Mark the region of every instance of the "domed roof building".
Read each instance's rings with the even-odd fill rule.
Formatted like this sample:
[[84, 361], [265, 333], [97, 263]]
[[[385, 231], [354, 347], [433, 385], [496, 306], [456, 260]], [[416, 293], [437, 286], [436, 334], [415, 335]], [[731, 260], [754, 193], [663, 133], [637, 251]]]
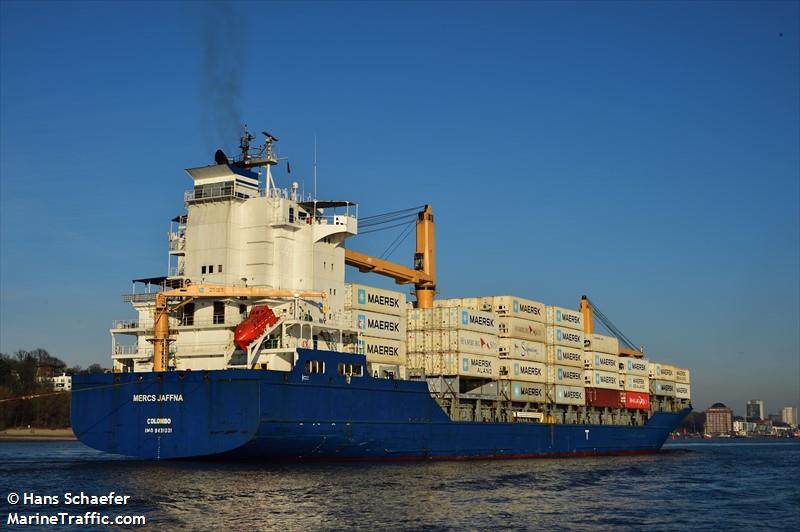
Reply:
[[733, 420], [733, 414], [732, 410], [722, 403], [714, 403], [714, 404], [705, 411], [706, 418], [705, 427], [705, 432], [713, 436], [715, 435], [728, 434], [732, 432], [733, 428], [732, 424]]

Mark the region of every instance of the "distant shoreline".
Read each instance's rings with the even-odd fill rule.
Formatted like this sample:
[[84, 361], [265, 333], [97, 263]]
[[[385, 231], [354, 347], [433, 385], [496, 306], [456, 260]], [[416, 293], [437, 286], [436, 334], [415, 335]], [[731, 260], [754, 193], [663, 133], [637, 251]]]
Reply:
[[73, 441], [77, 439], [74, 434], [71, 428], [52, 429], [40, 428], [8, 428], [10, 429], [0, 430], [0, 442], [7, 441]]

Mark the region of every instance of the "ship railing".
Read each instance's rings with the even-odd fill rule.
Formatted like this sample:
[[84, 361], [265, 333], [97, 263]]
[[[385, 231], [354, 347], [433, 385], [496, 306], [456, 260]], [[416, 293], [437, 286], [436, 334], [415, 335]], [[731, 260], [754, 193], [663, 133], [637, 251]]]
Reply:
[[229, 317], [217, 315], [217, 316], [199, 318], [194, 316], [185, 316], [187, 315], [181, 317], [178, 324], [179, 326], [196, 327], [212, 325], [217, 325], [234, 326], [242, 322], [242, 317], [240, 315]]
[[139, 350], [138, 345], [115, 345], [113, 352], [114, 355], [133, 355], [138, 354]]
[[112, 323], [112, 329], [135, 329], [139, 328], [139, 324], [138, 320], [114, 320]]
[[128, 303], [135, 303], [150, 302], [155, 301], [157, 292], [152, 292], [148, 293], [143, 293], [123, 294], [123, 302]]
[[180, 251], [185, 249], [185, 238], [179, 236], [175, 233], [171, 233], [169, 241], [169, 251]]
[[202, 201], [231, 198], [242, 199], [247, 199], [254, 196], [252, 196], [239, 191], [228, 183], [217, 186], [213, 186], [207, 185], [200, 189], [184, 191], [184, 202], [189, 203], [198, 201]]

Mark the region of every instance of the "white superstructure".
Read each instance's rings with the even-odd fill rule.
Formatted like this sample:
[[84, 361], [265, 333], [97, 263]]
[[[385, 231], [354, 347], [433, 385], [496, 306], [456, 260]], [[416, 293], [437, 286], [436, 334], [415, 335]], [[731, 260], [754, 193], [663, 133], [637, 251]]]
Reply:
[[[357, 234], [357, 206], [347, 201], [321, 201], [302, 196], [295, 182], [288, 188], [276, 187], [270, 169], [280, 160], [272, 151], [273, 137], [267, 134], [266, 145], [254, 155], [248, 144], [253, 137], [245, 133], [242, 142], [242, 158], [230, 161], [220, 150], [215, 157], [217, 165], [186, 169], [193, 186], [184, 196], [186, 213], [173, 219], [169, 234], [169, 262], [167, 276], [135, 280], [135, 286], [144, 286], [146, 291], [125, 296], [139, 314], [138, 321], [116, 321], [111, 328], [114, 369], [120, 371], [148, 371], [152, 369], [152, 337], [155, 291], [182, 286], [185, 282], [295, 290], [318, 290], [328, 294], [325, 302], [306, 300], [257, 300], [253, 298], [197, 299], [179, 308], [170, 318], [170, 366], [179, 369], [216, 369], [270, 364], [272, 369], [281, 365], [280, 357], [271, 356], [282, 353], [287, 355], [298, 346], [354, 351], [357, 339], [350, 323], [344, 321], [345, 280], [344, 240]], [[233, 332], [254, 305], [267, 303], [281, 320], [280, 326], [265, 339], [256, 360], [245, 360], [233, 344]], [[253, 172], [254, 168], [266, 170], [260, 174]]]

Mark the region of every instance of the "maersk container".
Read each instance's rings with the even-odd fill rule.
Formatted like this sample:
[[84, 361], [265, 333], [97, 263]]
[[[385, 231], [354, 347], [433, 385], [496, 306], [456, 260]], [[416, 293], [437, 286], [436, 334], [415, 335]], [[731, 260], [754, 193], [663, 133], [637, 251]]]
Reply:
[[650, 390], [651, 394], [658, 396], [675, 397], [675, 383], [672, 381], [650, 379]]
[[690, 370], [683, 368], [679, 368], [675, 367], [675, 379], [677, 383], [681, 383], [688, 384], [690, 383]]
[[556, 385], [554, 387], [553, 400], [556, 404], [562, 404], [582, 406], [585, 405], [586, 397], [585, 392], [585, 388], [577, 386]]
[[649, 379], [647, 376], [639, 375], [622, 375], [623, 379], [622, 378], [623, 389], [626, 391], [649, 393]]
[[606, 371], [592, 370], [584, 370], [584, 382], [586, 387], [603, 388], [617, 390], [617, 392], [620, 388], [619, 373], [615, 372], [614, 373]]
[[626, 374], [633, 375], [649, 376], [649, 369], [650, 363], [645, 359], [640, 359], [628, 357], [620, 357], [620, 364], [621, 372]]
[[434, 351], [434, 336], [437, 332], [431, 331], [413, 330], [407, 332], [407, 352], [430, 352]]
[[461, 298], [459, 306], [470, 309], [474, 310], [485, 311], [489, 311], [490, 309], [483, 308], [482, 302], [483, 298], [477, 297], [471, 297], [467, 298]]
[[496, 336], [489, 334], [464, 330], [452, 330], [447, 330], [437, 331], [434, 333], [438, 339], [436, 350], [468, 353], [483, 354], [490, 356], [494, 356], [498, 355], [498, 340]]
[[498, 338], [499, 354], [501, 357], [536, 361], [541, 362], [546, 362], [546, 347], [544, 343], [517, 339], [513, 338]]
[[510, 316], [501, 316], [498, 318], [499, 326], [498, 336], [502, 337], [515, 338], [538, 342], [545, 342], [545, 324]]
[[367, 336], [362, 336], [358, 343], [359, 345], [359, 353], [366, 355], [367, 362], [371, 363], [401, 365], [406, 365], [407, 360], [406, 351], [406, 343], [401, 341]]
[[619, 373], [619, 357], [616, 355], [598, 352], [584, 351], [583, 359], [585, 368], [590, 369]]
[[584, 366], [583, 358], [584, 352], [580, 349], [561, 346], [546, 346], [547, 352], [546, 363], [550, 365], [560, 365], [577, 367], [582, 369]]
[[681, 399], [691, 399], [690, 386], [689, 384], [681, 383], [675, 383], [675, 397]]
[[500, 382], [500, 394], [511, 401], [524, 402], [542, 403], [547, 402], [546, 385], [541, 383], [536, 383], [516, 381], [508, 381], [504, 380]]
[[542, 363], [521, 360], [505, 359], [500, 360], [500, 378], [505, 379], [529, 382], [533, 382], [546, 383], [546, 366]]
[[395, 291], [381, 289], [365, 285], [355, 284], [345, 284], [345, 309], [358, 309], [392, 315], [405, 315], [406, 309], [406, 297], [404, 293]]
[[549, 325], [574, 329], [583, 332], [583, 317], [581, 312], [560, 307], [550, 306], [546, 306], [546, 323]]
[[447, 308], [438, 308], [430, 309], [433, 313], [434, 317], [433, 324], [434, 328], [443, 329], [460, 329], [489, 334], [497, 335], [498, 331], [498, 322], [497, 317], [494, 313], [479, 311], [462, 307], [449, 307]]
[[548, 366], [547, 371], [547, 382], [550, 384], [577, 386], [583, 386], [584, 384], [583, 370], [582, 369], [570, 366]]
[[[432, 371], [427, 371], [431, 375], [441, 375], [484, 378], [497, 380], [499, 376], [499, 359], [495, 357], [491, 357], [482, 355], [448, 352], [443, 352], [426, 355], [426, 368], [431, 367]], [[428, 357], [431, 360], [430, 365], [427, 361]]]
[[577, 349], [583, 351], [584, 341], [583, 333], [577, 330], [558, 326], [546, 326], [546, 343], [552, 345], [560, 345]]
[[623, 407], [623, 405], [619, 391], [600, 387], [591, 388], [585, 387], [586, 405], [597, 408], [611, 408], [615, 409]]
[[406, 316], [407, 330], [414, 331], [428, 330], [432, 329], [432, 313], [423, 311], [427, 309], [411, 309], [407, 311]]
[[628, 409], [649, 410], [650, 406], [650, 395], [646, 392], [623, 391], [620, 394], [621, 403]]
[[365, 335], [374, 337], [387, 338], [397, 340], [405, 340], [406, 317], [402, 316], [396, 316], [363, 310], [353, 310], [345, 314], [350, 316], [350, 321], [357, 330]]
[[675, 372], [675, 367], [670, 365], [657, 363], [649, 363], [649, 375], [652, 379], [656, 379], [661, 380], [670, 381], [674, 382], [676, 377]]
[[589, 334], [585, 334], [584, 343], [584, 349], [588, 351], [617, 355], [619, 354], [619, 341], [616, 337], [603, 335], [595, 333], [591, 333]]
[[545, 305], [539, 302], [514, 296], [495, 296], [491, 298], [491, 309], [499, 315], [505, 315], [544, 323], [546, 321], [545, 314]]

